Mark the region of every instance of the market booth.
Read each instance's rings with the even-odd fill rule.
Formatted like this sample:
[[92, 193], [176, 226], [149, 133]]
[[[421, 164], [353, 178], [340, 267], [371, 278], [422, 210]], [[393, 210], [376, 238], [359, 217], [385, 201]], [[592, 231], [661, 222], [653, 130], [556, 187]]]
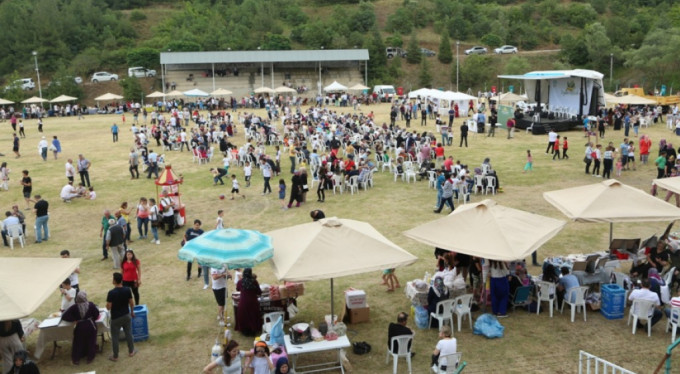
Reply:
[[173, 206], [175, 207], [175, 222], [177, 226], [183, 226], [186, 221], [186, 215], [185, 206], [181, 201], [180, 186], [183, 182], [183, 178], [181, 175], [177, 176], [170, 165], [165, 165], [164, 169], [156, 180], [155, 179], [157, 200], [160, 204], [161, 199], [167, 197], [171, 198], [173, 202]]

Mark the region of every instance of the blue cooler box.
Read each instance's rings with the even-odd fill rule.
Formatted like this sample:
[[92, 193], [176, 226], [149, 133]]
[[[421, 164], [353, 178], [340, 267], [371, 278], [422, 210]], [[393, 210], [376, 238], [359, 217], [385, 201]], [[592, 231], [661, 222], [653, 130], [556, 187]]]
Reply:
[[135, 316], [132, 320], [132, 333], [134, 342], [136, 342], [148, 340], [149, 336], [148, 323], [148, 312], [147, 305], [138, 305], [134, 307], [134, 312]]
[[621, 287], [615, 284], [605, 284], [601, 286], [601, 307], [600, 311], [603, 316], [608, 319], [620, 319], [624, 318], [624, 314], [626, 303], [625, 295], [626, 291]]

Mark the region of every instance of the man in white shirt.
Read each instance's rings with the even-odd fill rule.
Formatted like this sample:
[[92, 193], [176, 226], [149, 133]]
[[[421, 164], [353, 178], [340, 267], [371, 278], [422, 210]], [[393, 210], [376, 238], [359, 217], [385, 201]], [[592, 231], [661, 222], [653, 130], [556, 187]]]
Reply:
[[151, 174], [154, 174], [157, 179], [158, 177], [158, 154], [153, 151], [154, 150], [149, 150], [149, 153], [147, 157], [148, 165], [148, 170], [147, 179], [151, 179]]
[[554, 145], [558, 135], [552, 128], [548, 134], [549, 140], [548, 146], [546, 149], [546, 153], [547, 155], [549, 151], [551, 154], [554, 153]]
[[224, 324], [224, 309], [226, 301], [227, 285], [227, 280], [230, 276], [225, 266], [218, 268], [211, 268], [210, 273], [212, 280], [212, 288], [216, 301], [218, 305], [218, 318], [222, 327]]
[[74, 182], [74, 176], [76, 172], [74, 167], [73, 164], [73, 160], [69, 158], [66, 163], [65, 166], [65, 174], [67, 178], [70, 182]]
[[63, 187], [60, 194], [61, 199], [65, 202], [71, 202], [71, 199], [75, 198], [80, 197], [80, 196], [77, 191], [73, 186], [73, 182], [69, 181], [68, 184]]
[[[631, 302], [637, 300], [648, 301], [652, 302], [654, 306], [651, 319], [652, 326], [658, 322], [662, 317], [663, 314], [660, 309], [661, 305], [658, 294], [650, 290], [650, 282], [648, 279], [644, 279], [641, 284], [642, 288], [633, 290], [630, 294], [628, 298]], [[639, 322], [637, 328], [647, 328]]]
[[9, 246], [9, 243], [7, 239], [8, 231], [8, 227], [12, 225], [20, 225], [20, 221], [18, 217], [14, 216], [9, 210], [5, 214], [7, 218], [3, 220], [1, 233], [4, 245], [5, 247]]

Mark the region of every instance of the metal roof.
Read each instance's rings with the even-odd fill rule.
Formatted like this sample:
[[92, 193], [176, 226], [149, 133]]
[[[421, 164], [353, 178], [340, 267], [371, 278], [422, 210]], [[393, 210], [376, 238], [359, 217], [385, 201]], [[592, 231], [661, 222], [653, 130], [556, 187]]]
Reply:
[[284, 62], [349, 61], [364, 61], [369, 60], [369, 54], [367, 49], [341, 49], [339, 50], [309, 50], [259, 51], [219, 51], [197, 52], [161, 52], [160, 57], [161, 64], [189, 64], [212, 63], [241, 63]]

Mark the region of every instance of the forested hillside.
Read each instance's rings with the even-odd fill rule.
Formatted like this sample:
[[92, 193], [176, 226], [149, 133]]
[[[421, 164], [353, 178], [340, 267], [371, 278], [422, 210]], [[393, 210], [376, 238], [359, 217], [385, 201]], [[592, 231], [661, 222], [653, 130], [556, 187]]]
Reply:
[[[0, 77], [5, 82], [34, 73], [32, 50], [38, 52], [40, 71], [48, 80], [81, 75], [87, 81], [92, 72], [102, 70], [123, 73], [129, 64], [158, 68], [158, 52], [164, 51], [254, 50], [361, 48], [370, 49], [369, 77], [372, 82], [385, 81], [414, 85], [448, 86], [455, 81], [456, 41], [460, 42], [460, 55], [470, 45], [483, 45], [490, 49], [505, 44], [517, 45], [521, 53], [514, 57], [475, 56], [461, 61], [461, 87], [481, 88], [477, 75], [515, 72], [536, 67], [535, 59], [524, 51], [551, 49], [561, 49], [561, 53], [550, 60], [551, 67], [540, 61], [540, 68], [592, 68], [608, 75], [611, 60], [616, 70], [612, 85], [636, 83], [645, 85], [648, 89], [661, 84], [678, 87], [680, 83], [676, 53], [680, 48], [680, 4], [671, 0], [598, 0], [576, 1], [541, 0], [405, 0], [347, 1], [317, 0], [191, 0], [182, 2], [139, 0], [2, 0], [0, 4], [0, 44], [5, 48], [0, 57]], [[417, 53], [409, 53], [407, 61], [397, 58], [388, 61], [384, 52], [386, 46], [400, 47], [414, 52], [425, 46], [437, 52], [436, 58], [427, 58]]]

